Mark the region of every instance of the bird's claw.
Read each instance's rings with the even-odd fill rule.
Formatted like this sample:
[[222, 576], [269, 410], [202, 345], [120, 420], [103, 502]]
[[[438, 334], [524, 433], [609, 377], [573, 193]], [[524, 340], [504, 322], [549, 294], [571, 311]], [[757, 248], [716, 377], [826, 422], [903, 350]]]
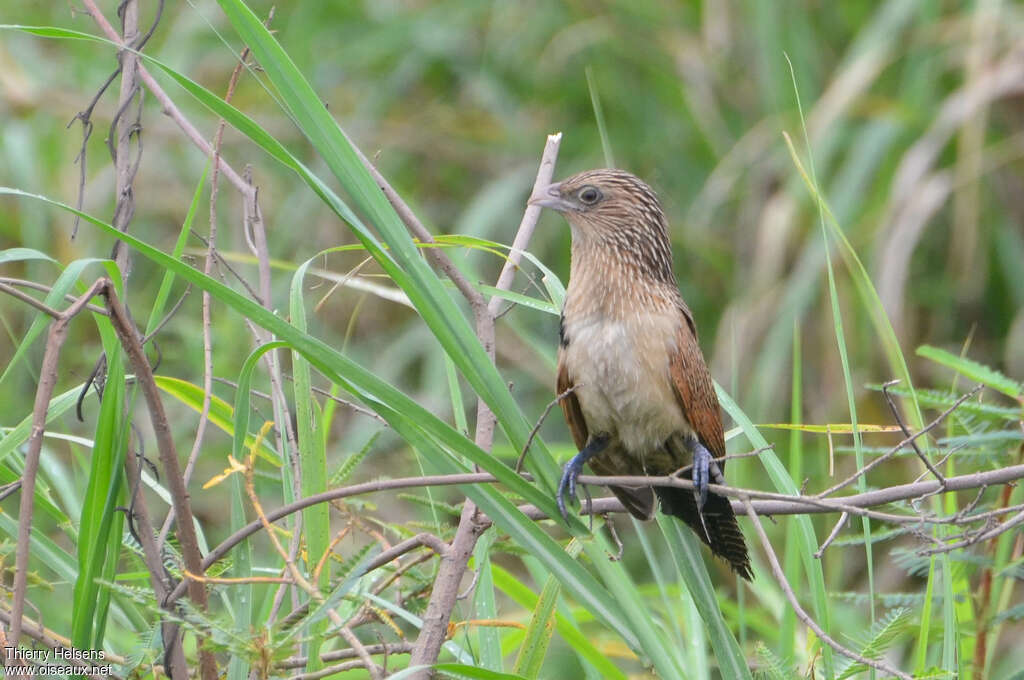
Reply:
[[576, 497], [576, 485], [577, 479], [582, 470], [583, 464], [579, 454], [573, 458], [564, 466], [563, 471], [557, 492], [556, 501], [560, 512], [564, 520], [568, 523], [568, 512], [566, 506], [564, 497], [567, 491], [570, 499], [575, 501]]
[[693, 451], [692, 479], [694, 486], [694, 497], [697, 508], [697, 513], [705, 534], [710, 542], [710, 536], [705, 521], [703, 510], [707, 500], [709, 479], [714, 461], [712, 456], [706, 448], [697, 441]]
[[564, 497], [566, 490], [571, 499], [576, 500], [576, 483], [584, 465], [589, 460], [600, 453], [608, 444], [610, 438], [606, 435], [593, 436], [587, 445], [565, 464], [557, 491], [556, 502], [563, 519], [568, 523], [568, 512], [566, 508]]
[[698, 443], [694, 448], [692, 474], [692, 479], [694, 486], [694, 495], [697, 506], [698, 512], [702, 513], [704, 505], [706, 504], [708, 492], [708, 487], [711, 471], [712, 456], [706, 448]]

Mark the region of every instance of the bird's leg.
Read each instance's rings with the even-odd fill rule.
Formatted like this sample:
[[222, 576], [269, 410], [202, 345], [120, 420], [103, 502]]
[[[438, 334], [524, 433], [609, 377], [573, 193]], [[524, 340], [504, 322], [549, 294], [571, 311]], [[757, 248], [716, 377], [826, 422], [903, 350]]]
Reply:
[[694, 486], [694, 496], [697, 508], [697, 512], [706, 535], [709, 536], [704, 519], [703, 508], [707, 500], [709, 479], [712, 473], [712, 465], [717, 476], [722, 475], [711, 453], [700, 442], [697, 437], [691, 435], [689, 442], [693, 457], [692, 468], [692, 479]]
[[563, 469], [563, 473], [559, 484], [556, 499], [557, 505], [564, 519], [568, 522], [568, 514], [565, 504], [564, 495], [567, 490], [570, 498], [576, 499], [576, 481], [581, 472], [583, 467], [589, 460], [603, 451], [609, 441], [609, 435], [598, 435], [591, 438], [585, 447], [575, 456], [567, 462]]

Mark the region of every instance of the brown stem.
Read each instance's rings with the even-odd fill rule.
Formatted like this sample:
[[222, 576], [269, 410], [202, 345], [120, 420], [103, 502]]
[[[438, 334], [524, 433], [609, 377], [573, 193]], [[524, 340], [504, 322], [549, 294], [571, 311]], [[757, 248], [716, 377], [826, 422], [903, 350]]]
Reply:
[[59, 360], [61, 349], [66, 340], [69, 323], [86, 305], [90, 299], [103, 290], [106, 280], [102, 279], [95, 282], [78, 300], [57, 316], [49, 331], [33, 411], [33, 426], [27, 445], [22, 479], [14, 580], [12, 589], [10, 646], [5, 648], [7, 662], [11, 661], [21, 633], [27, 583], [28, 563], [31, 541], [31, 531], [34, 506], [34, 493], [43, 436], [45, 430], [47, 410], [57, 381]]
[[[135, 451], [129, 446], [125, 459], [125, 471], [130, 486], [132, 497], [129, 503], [130, 520], [135, 528], [133, 533], [142, 545], [144, 563], [148, 569], [151, 586], [157, 603], [166, 611], [173, 611], [173, 605], [166, 602], [170, 587], [166, 580], [166, 572], [154, 532], [150, 514], [142, 490], [142, 482], [141, 471]], [[183, 649], [179, 625], [165, 621], [161, 628], [164, 649], [170, 651], [165, 656], [165, 669], [171, 676], [172, 680], [188, 680], [188, 668]]]
[[[109, 280], [104, 279], [103, 291], [112, 324], [126, 352], [146, 401], [167, 486], [178, 521], [176, 533], [186, 568], [193, 573], [202, 574], [204, 570], [188, 494], [170, 427], [150, 365], [142, 347], [139, 336]], [[200, 670], [203, 680], [217, 680], [218, 674], [214, 655], [200, 642]], [[204, 585], [188, 579], [187, 586], [190, 598], [200, 611], [205, 611], [207, 607], [207, 594]]]
[[[733, 496], [746, 495], [751, 498], [756, 514], [763, 516], [836, 513], [862, 514], [885, 521], [907, 524], [959, 524], [1022, 510], [1022, 506], [1013, 506], [966, 517], [927, 517], [870, 512], [866, 508], [914, 498], [936, 491], [939, 482], [930, 480], [833, 499], [822, 499], [812, 496], [791, 496], [710, 484], [710, 489], [722, 495]], [[274, 522], [317, 504], [365, 494], [397, 489], [487, 483], [496, 483], [496, 479], [488, 473], [462, 473], [381, 480], [342, 487], [301, 499], [266, 513], [267, 520]], [[1009, 484], [1024, 478], [1024, 464], [1000, 469], [948, 478], [944, 492], [974, 489], [987, 485]], [[668, 477], [604, 477], [581, 475], [579, 482], [594, 485], [669, 486], [692, 489], [691, 480]], [[261, 521], [253, 521], [227, 538], [209, 552], [204, 560], [204, 568], [208, 568], [221, 559], [234, 547], [263, 528]], [[624, 512], [624, 508], [615, 497], [593, 500], [592, 514]], [[550, 519], [545, 513], [532, 505], [524, 505], [519, 508], [528, 518], [535, 520]], [[172, 602], [184, 593], [185, 585], [181, 582], [168, 597]], [[733, 509], [742, 514], [745, 509], [741, 501], [733, 501]], [[766, 496], [765, 500], [755, 500], [759, 496]]]
[[769, 540], [749, 498], [744, 495], [740, 500], [757, 533], [761, 543], [768, 557], [773, 574], [798, 618], [822, 640], [837, 652], [858, 662], [877, 669], [888, 674], [896, 676], [904, 680], [913, 680], [912, 676], [899, 670], [885, 662], [868, 658], [849, 649], [840, 644], [825, 632], [806, 612], [800, 604], [788, 581]]
[[[189, 140], [207, 156], [213, 155], [212, 146], [189, 121], [143, 65], [138, 64], [138, 76], [147, 89], [161, 104], [162, 112], [178, 125]], [[82, 0], [83, 6], [109, 40], [122, 45], [121, 37], [109, 22], [93, 0]], [[227, 163], [221, 159], [221, 171], [236, 189], [245, 196], [251, 195], [255, 190]]]
[[[430, 666], [436, 662], [447, 633], [448, 624], [459, 594], [459, 586], [478, 538], [489, 525], [479, 517], [475, 504], [467, 498], [453, 542], [446, 555], [442, 557], [420, 633], [410, 659], [410, 666]], [[477, 337], [493, 363], [495, 356], [495, 324], [493, 311], [474, 290], [474, 297], [468, 297], [475, 316]], [[491, 450], [497, 418], [481, 397], [477, 402], [477, 414], [475, 444], [485, 451]], [[545, 186], [550, 183], [561, 137], [561, 134], [548, 136], [535, 185]], [[527, 208], [514, 241], [518, 246], [514, 254], [518, 257], [526, 246], [539, 217], [539, 211]], [[498, 279], [498, 288], [506, 290], [511, 283], [511, 274]], [[420, 680], [432, 677], [432, 672], [427, 669], [411, 676]], [[436, 251], [440, 254], [440, 249], [428, 248], [427, 252]]]

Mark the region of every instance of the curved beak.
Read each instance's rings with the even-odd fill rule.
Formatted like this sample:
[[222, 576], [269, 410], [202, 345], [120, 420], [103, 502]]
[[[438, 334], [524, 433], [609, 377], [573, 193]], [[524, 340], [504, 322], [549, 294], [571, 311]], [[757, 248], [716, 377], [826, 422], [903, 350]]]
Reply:
[[536, 191], [528, 200], [529, 205], [552, 209], [561, 212], [565, 212], [574, 209], [573, 204], [562, 197], [560, 191], [561, 187], [561, 183], [555, 183]]

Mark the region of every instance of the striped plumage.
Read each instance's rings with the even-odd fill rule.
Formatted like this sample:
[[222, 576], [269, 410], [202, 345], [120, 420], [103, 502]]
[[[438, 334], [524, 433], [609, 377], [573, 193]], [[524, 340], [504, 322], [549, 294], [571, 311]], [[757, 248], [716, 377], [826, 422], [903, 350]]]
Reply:
[[[700, 350], [692, 315], [680, 294], [674, 273], [666, 220], [656, 195], [643, 181], [621, 170], [601, 169], [580, 173], [533, 196], [531, 202], [563, 212], [572, 230], [571, 274], [561, 321], [557, 387], [559, 393], [575, 385], [575, 391], [560, 403], [580, 454], [567, 466], [570, 494], [580, 467], [585, 460], [598, 475], [667, 475], [686, 465], [698, 451], [705, 458], [725, 456], [725, 444], [715, 389]], [[610, 488], [634, 516], [646, 520], [653, 516], [655, 494], [661, 501], [661, 510], [684, 520], [712, 550], [744, 578], [751, 578], [747, 549], [730, 504], [724, 497], [709, 493], [701, 515], [694, 493], [677, 488], [614, 487]]]

